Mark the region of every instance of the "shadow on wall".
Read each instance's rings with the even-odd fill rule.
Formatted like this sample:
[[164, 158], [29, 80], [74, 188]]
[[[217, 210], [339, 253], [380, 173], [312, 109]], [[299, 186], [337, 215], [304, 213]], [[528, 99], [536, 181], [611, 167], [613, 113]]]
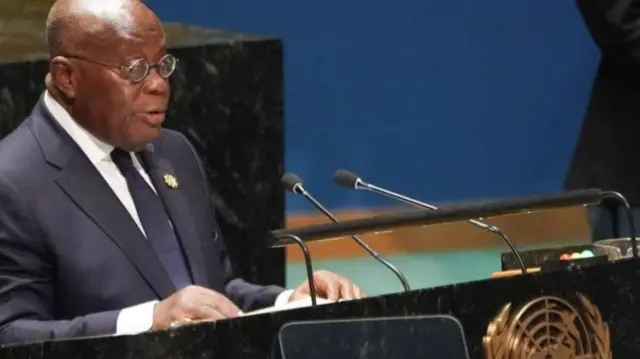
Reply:
[[[163, 19], [279, 36], [285, 42], [287, 170], [297, 172], [312, 190], [332, 208], [361, 208], [388, 203], [370, 194], [341, 191], [331, 183], [331, 172], [338, 167], [348, 167], [375, 182], [401, 190], [410, 195], [434, 201], [518, 195], [559, 191], [584, 111], [598, 56], [573, 3], [550, 0], [481, 2], [470, 0], [452, 2], [447, 0], [353, 1], [307, 1], [277, 0], [266, 2], [239, 0], [191, 0], [182, 7], [170, 0], [147, 0]], [[303, 199], [289, 200], [288, 211], [298, 211], [309, 208]]]

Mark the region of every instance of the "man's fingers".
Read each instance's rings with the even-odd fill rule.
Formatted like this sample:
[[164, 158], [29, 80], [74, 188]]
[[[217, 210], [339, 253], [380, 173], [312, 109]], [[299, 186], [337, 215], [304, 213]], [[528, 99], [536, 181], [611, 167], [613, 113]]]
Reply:
[[354, 299], [355, 295], [354, 291], [353, 286], [349, 281], [342, 277], [334, 273], [330, 272], [322, 272], [322, 276], [326, 282], [330, 284], [330, 286], [335, 288], [338, 293], [337, 297], [331, 300], [337, 301], [338, 300], [349, 300]]
[[[224, 314], [219, 311], [216, 307], [206, 302], [196, 301], [188, 307], [183, 309], [184, 316], [192, 320], [216, 320], [225, 319]], [[180, 318], [175, 318], [176, 320], [180, 320]]]
[[223, 295], [214, 291], [207, 289], [203, 288], [204, 289], [200, 294], [200, 299], [208, 305], [214, 308], [223, 315], [227, 318], [233, 318], [238, 316], [242, 311], [230, 300]]
[[314, 280], [318, 290], [317, 293], [320, 297], [324, 294], [327, 300], [336, 301], [340, 299], [341, 293], [339, 282], [333, 278], [325, 276], [319, 276], [318, 278], [314, 278]]
[[365, 297], [365, 295], [362, 291], [357, 285], [353, 284], [352, 285], [354, 293], [354, 298], [356, 299], [360, 299]]
[[234, 318], [241, 314], [241, 310], [232, 302], [224, 296], [220, 296], [220, 300], [215, 303], [216, 309], [222, 313], [227, 318]]
[[355, 298], [356, 296], [354, 289], [354, 286], [349, 282], [345, 280], [338, 280], [338, 281], [340, 288], [340, 299], [347, 300], [351, 300]]

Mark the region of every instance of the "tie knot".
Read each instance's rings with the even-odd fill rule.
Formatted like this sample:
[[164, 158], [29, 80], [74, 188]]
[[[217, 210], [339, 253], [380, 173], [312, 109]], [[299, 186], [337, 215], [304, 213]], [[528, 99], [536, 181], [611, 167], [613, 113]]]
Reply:
[[111, 156], [112, 160], [118, 168], [123, 174], [128, 173], [129, 171], [134, 169], [132, 158], [130, 152], [117, 148], [111, 152]]

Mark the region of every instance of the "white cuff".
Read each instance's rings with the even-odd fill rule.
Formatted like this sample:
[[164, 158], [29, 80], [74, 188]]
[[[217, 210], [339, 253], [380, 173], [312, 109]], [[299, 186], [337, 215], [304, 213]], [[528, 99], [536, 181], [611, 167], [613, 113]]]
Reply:
[[289, 302], [291, 295], [292, 294], [294, 290], [285, 290], [277, 296], [274, 306], [275, 307], [280, 307], [285, 305]]
[[151, 330], [153, 325], [153, 315], [155, 306], [159, 301], [150, 301], [130, 307], [121, 310], [118, 316], [116, 326], [116, 335], [130, 335], [142, 333]]

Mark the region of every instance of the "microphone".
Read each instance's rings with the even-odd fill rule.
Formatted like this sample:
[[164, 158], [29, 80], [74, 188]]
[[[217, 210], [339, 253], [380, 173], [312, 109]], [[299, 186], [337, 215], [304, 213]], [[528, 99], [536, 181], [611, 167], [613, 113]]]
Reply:
[[[360, 176], [348, 170], [340, 169], [334, 172], [333, 178], [336, 184], [349, 189], [366, 190], [415, 206], [431, 210], [438, 210], [439, 208], [433, 205], [426, 203], [417, 200], [394, 192], [368, 183], [362, 180]], [[471, 218], [468, 222], [478, 227], [491, 232], [501, 237], [514, 255], [518, 263], [523, 274], [526, 274], [526, 268], [518, 250], [510, 239], [500, 230], [496, 227]]]
[[[341, 222], [325, 207], [312, 195], [304, 188], [302, 179], [293, 173], [287, 173], [282, 176], [281, 182], [288, 191], [295, 194], [301, 195], [307, 199], [316, 208], [335, 223]], [[401, 283], [405, 291], [411, 291], [410, 287], [404, 275], [391, 263], [385, 259], [378, 253], [370, 247], [357, 235], [353, 235], [351, 238], [371, 256], [391, 271], [398, 279]]]

